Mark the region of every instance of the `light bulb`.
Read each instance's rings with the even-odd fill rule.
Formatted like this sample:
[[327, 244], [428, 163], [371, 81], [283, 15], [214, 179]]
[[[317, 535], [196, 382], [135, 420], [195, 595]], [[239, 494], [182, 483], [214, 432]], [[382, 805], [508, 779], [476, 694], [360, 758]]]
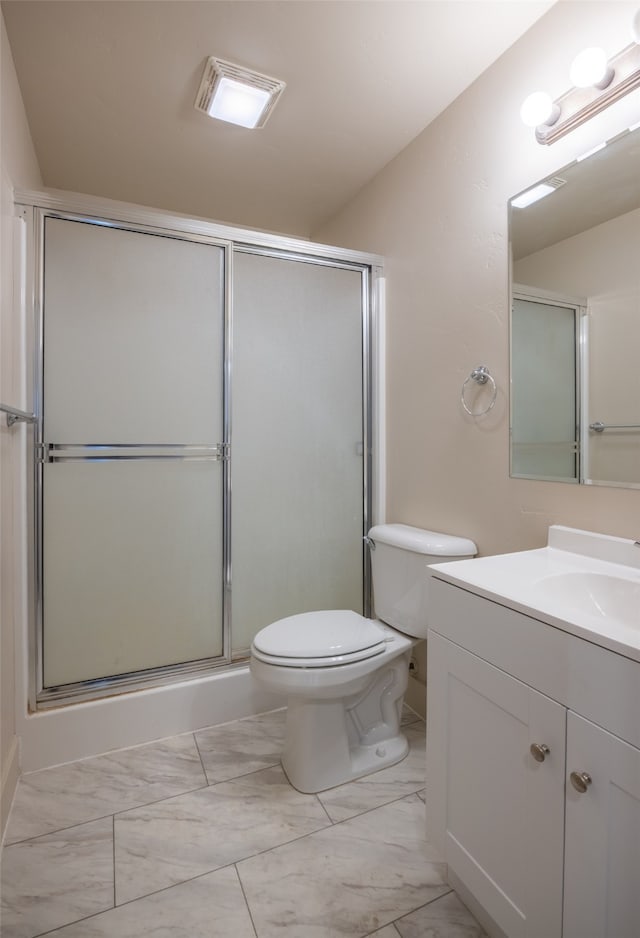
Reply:
[[614, 71], [607, 63], [606, 55], [603, 49], [598, 47], [590, 47], [581, 51], [574, 59], [570, 71], [570, 80], [575, 87], [584, 88], [592, 86], [602, 89], [607, 87], [613, 78]]
[[225, 76], [221, 78], [216, 87], [216, 92], [211, 101], [208, 112], [210, 116], [250, 129], [255, 128], [270, 98], [269, 92], [261, 88], [252, 86]]
[[554, 123], [557, 119], [560, 113], [558, 105], [554, 104], [550, 96], [544, 92], [534, 92], [527, 97], [521, 106], [520, 115], [523, 122], [526, 126], [533, 127], [546, 124], [549, 125]]
[[638, 44], [640, 44], [640, 9], [638, 9], [634, 15], [632, 19], [632, 23], [631, 30], [633, 41]]

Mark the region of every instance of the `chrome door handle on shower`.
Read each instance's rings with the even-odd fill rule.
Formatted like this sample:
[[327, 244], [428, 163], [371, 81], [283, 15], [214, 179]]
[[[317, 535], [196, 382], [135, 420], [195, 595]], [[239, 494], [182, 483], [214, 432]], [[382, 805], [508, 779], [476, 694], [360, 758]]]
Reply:
[[43, 443], [38, 446], [40, 463], [56, 463], [74, 461], [102, 462], [107, 461], [163, 459], [228, 461], [230, 457], [230, 443], [202, 444], [65, 444]]

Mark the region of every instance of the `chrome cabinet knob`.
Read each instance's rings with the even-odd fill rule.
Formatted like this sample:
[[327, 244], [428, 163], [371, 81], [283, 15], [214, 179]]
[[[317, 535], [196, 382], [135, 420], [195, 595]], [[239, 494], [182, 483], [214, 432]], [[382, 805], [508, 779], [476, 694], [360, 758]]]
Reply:
[[550, 752], [549, 748], [546, 744], [533, 743], [530, 747], [530, 753], [535, 760], [540, 763], [544, 762], [546, 757]]
[[579, 772], [571, 772], [570, 777], [570, 781], [575, 790], [580, 793], [585, 793], [588, 787], [592, 782], [591, 776], [585, 772], [577, 773]]

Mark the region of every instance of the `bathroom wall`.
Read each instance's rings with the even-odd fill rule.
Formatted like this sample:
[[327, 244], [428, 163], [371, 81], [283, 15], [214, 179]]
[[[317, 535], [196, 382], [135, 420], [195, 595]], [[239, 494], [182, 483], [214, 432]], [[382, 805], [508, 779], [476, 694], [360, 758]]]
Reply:
[[[509, 269], [507, 199], [640, 119], [640, 90], [549, 147], [541, 146], [518, 118], [521, 101], [539, 87], [556, 97], [568, 90], [569, 63], [582, 47], [601, 43], [611, 56], [628, 45], [635, 2], [576, 2], [559, 2], [373, 180], [332, 221], [313, 234], [318, 240], [385, 254], [387, 313], [387, 382], [388, 519], [472, 537], [483, 555], [543, 546], [549, 524], [558, 523], [628, 537], [640, 537], [640, 491], [513, 479], [509, 478]], [[495, 407], [487, 416], [475, 419], [465, 414], [460, 403], [461, 385], [472, 369], [486, 364], [500, 389]], [[419, 663], [419, 675], [424, 676], [424, 656]]]
[[[41, 187], [42, 181], [30, 134], [3, 19], [0, 13], [0, 299], [0, 397], [3, 403], [24, 408], [22, 377], [16, 364], [25, 357], [18, 354], [22, 340], [19, 318], [13, 315], [18, 298], [14, 296], [14, 269], [16, 246], [16, 223], [13, 216], [13, 186]], [[15, 648], [15, 623], [23, 611], [23, 544], [19, 536], [21, 507], [24, 503], [24, 474], [23, 453], [25, 430], [21, 425], [8, 430], [4, 416], [0, 420], [0, 550], [1, 571], [0, 594], [0, 771], [1, 797], [0, 830], [3, 830], [18, 774], [19, 751], [16, 733], [14, 656]]]
[[[550, 147], [540, 146], [519, 118], [520, 103], [530, 91], [543, 86], [555, 97], [567, 90], [569, 61], [584, 46], [598, 41], [612, 54], [629, 43], [629, 27], [637, 2], [559, 2], [370, 183], [337, 217], [313, 235], [316, 239], [385, 254], [387, 313], [388, 519], [473, 537], [483, 555], [544, 545], [548, 524], [560, 523], [631, 537], [640, 529], [640, 491], [510, 479], [508, 401], [509, 325], [507, 200], [509, 196], [558, 169], [603, 139], [640, 120], [640, 91], [636, 91], [598, 117]], [[472, 369], [479, 364], [487, 365], [500, 388], [495, 408], [484, 418], [467, 417], [460, 404], [461, 385]]]

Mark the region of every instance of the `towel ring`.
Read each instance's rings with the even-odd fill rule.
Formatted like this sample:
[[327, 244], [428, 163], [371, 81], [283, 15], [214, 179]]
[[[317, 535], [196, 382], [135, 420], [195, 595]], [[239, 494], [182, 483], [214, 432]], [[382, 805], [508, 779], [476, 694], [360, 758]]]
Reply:
[[[486, 366], [482, 365], [475, 368], [465, 380], [463, 383], [461, 394], [461, 403], [466, 413], [473, 417], [477, 417], [485, 415], [492, 409], [495, 404], [497, 396], [497, 389], [496, 382]], [[480, 385], [484, 385], [490, 382], [492, 391], [490, 401], [488, 405], [484, 410], [478, 411], [472, 411], [467, 405], [465, 399], [465, 392], [467, 385], [471, 380]]]

